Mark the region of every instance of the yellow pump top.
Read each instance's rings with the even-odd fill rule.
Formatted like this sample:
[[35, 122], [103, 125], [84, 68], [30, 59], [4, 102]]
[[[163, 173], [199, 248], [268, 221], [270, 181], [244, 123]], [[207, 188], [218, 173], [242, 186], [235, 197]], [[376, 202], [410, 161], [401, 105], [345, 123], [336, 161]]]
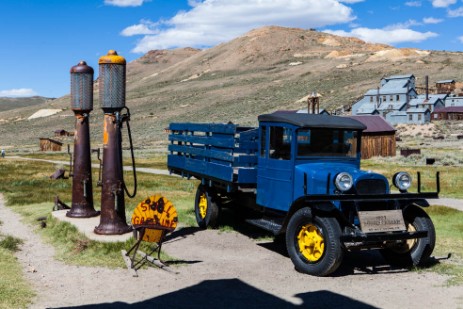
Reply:
[[107, 54], [108, 55], [103, 56], [99, 58], [99, 64], [116, 64], [125, 65], [126, 63], [126, 61], [124, 57], [118, 55], [116, 51], [114, 50], [109, 50]]

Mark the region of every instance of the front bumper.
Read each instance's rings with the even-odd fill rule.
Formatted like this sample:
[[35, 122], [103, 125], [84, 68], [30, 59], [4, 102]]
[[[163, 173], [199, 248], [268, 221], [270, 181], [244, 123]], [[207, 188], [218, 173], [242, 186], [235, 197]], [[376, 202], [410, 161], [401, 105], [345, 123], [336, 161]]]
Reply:
[[361, 243], [370, 242], [379, 242], [392, 241], [412, 239], [420, 238], [424, 238], [428, 236], [428, 231], [405, 232], [407, 231], [401, 232], [373, 233], [369, 233], [367, 234], [360, 231], [356, 231], [355, 233], [349, 234], [344, 234], [340, 237], [342, 242], [363, 242]]

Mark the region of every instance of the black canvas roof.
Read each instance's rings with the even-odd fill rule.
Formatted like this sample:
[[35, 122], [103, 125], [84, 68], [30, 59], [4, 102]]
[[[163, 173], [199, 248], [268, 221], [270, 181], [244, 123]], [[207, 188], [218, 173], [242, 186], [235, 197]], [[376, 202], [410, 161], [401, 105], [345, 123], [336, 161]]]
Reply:
[[260, 115], [258, 118], [259, 122], [277, 122], [286, 123], [294, 125], [301, 127], [318, 128], [334, 128], [345, 129], [362, 130], [366, 129], [366, 126], [358, 121], [350, 118], [344, 117], [321, 114], [290, 113], [278, 112], [274, 112], [276, 113]]

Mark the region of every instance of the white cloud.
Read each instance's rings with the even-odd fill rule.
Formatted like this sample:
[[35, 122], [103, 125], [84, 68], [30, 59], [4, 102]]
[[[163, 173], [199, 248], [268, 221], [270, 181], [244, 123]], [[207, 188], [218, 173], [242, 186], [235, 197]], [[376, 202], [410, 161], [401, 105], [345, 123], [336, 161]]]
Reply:
[[435, 24], [440, 23], [444, 20], [442, 19], [441, 19], [430, 17], [426, 17], [428, 18], [423, 18], [423, 23], [428, 24]]
[[143, 53], [153, 49], [161, 49], [190, 46], [195, 47], [208, 47], [227, 41], [245, 33], [254, 28], [269, 25], [276, 25], [290, 27], [313, 28], [350, 22], [355, 19], [352, 9], [340, 3], [336, 0], [274, 0], [270, 1], [258, 0], [188, 0], [192, 8], [188, 11], [182, 11], [169, 20], [158, 22], [158, 27], [148, 29], [159, 31], [155, 35], [145, 35], [131, 52]]
[[463, 15], [463, 7], [460, 7], [454, 10], [448, 10], [447, 13], [449, 17], [462, 17]]
[[344, 3], [350, 4], [357, 3], [365, 1], [366, 0], [339, 0], [339, 2]]
[[125, 36], [146, 35], [150, 35], [159, 33], [159, 30], [156, 29], [156, 24], [148, 20], [142, 20], [141, 19], [140, 24], [130, 26], [121, 31], [120, 35]]
[[412, 26], [422, 25], [421, 24], [421, 23], [415, 20], [411, 19], [408, 20], [408, 21], [401, 23], [393, 24], [388, 26], [383, 29], [386, 30], [392, 30], [403, 29], [407, 29]]
[[107, 5], [117, 6], [122, 7], [132, 7], [141, 6], [147, 0], [106, 0], [103, 2]]
[[19, 89], [0, 90], [0, 97], [25, 97], [34, 96], [38, 95], [33, 89], [27, 88], [17, 88]]
[[192, 7], [194, 7], [200, 4], [201, 4], [201, 0], [188, 0], [188, 5]]
[[441, 7], [439, 8], [447, 7], [451, 5], [456, 3], [458, 1], [456, 0], [432, 0], [432, 6], [435, 7]]
[[432, 32], [420, 32], [409, 29], [393, 29], [389, 30], [381, 29], [373, 29], [361, 27], [353, 29], [349, 32], [341, 30], [334, 31], [330, 30], [323, 30], [325, 32], [341, 36], [345, 36], [356, 37], [363, 40], [367, 42], [376, 43], [391, 44], [395, 44], [407, 42], [420, 42], [433, 37], [437, 36], [437, 34]]
[[422, 4], [421, 1], [407, 1], [409, 2], [405, 2], [406, 7], [407, 6], [414, 7], [421, 7]]
[[458, 37], [458, 39], [462, 44], [463, 42], [463, 36], [459, 36], [461, 37]]

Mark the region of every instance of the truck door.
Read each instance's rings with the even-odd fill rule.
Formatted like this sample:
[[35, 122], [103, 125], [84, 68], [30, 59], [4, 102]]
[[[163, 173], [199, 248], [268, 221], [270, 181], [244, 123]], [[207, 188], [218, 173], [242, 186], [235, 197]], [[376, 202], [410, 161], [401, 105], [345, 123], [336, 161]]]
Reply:
[[257, 183], [257, 204], [262, 206], [280, 210], [288, 210], [292, 202], [293, 190], [293, 171], [294, 161], [292, 141], [293, 137], [293, 129], [288, 127], [272, 125], [261, 125], [260, 140], [259, 146], [260, 146], [258, 162]]

